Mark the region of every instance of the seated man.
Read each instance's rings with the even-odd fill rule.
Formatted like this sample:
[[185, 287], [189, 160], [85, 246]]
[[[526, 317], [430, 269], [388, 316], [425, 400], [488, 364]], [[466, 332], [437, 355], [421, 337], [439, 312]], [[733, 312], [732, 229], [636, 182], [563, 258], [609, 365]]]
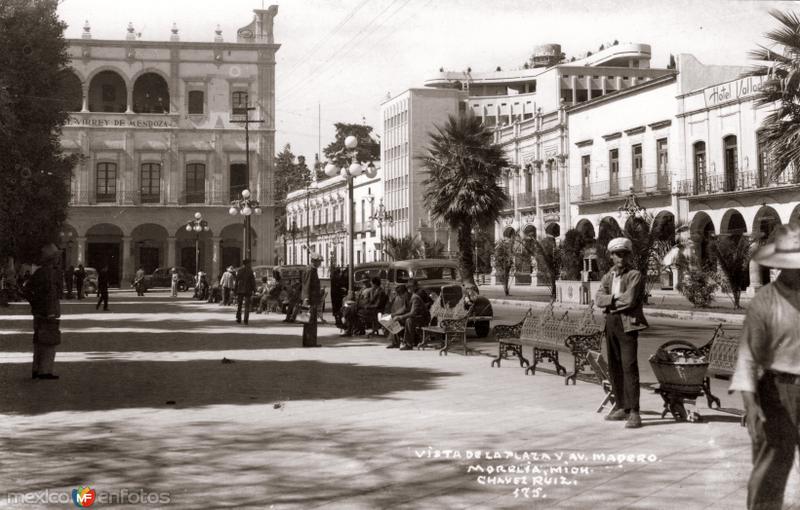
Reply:
[[351, 336], [363, 334], [365, 329], [363, 320], [365, 315], [366, 305], [369, 299], [367, 292], [370, 286], [368, 278], [361, 282], [361, 289], [354, 288], [355, 300], [346, 300], [342, 310], [342, 314], [345, 330], [341, 336]]
[[265, 275], [261, 280], [260, 284], [253, 296], [253, 303], [257, 314], [260, 314], [265, 310], [268, 296], [268, 279]]
[[423, 289], [419, 289], [416, 280], [412, 278], [407, 281], [407, 286], [411, 294], [409, 311], [396, 317], [397, 320], [403, 322], [405, 326], [404, 337], [401, 345], [400, 350], [411, 350], [416, 344], [416, 329], [428, 325], [430, 320], [429, 308], [425, 301], [430, 301], [430, 299]]
[[302, 284], [300, 280], [293, 282], [291, 286], [286, 289], [287, 291], [284, 303], [284, 310], [286, 313], [286, 317], [282, 322], [294, 322], [296, 317], [299, 312], [299, 306], [301, 302], [301, 296]]
[[[410, 295], [405, 284], [399, 284], [395, 289], [395, 294], [392, 300], [387, 306], [387, 313], [390, 313], [393, 319], [397, 320], [398, 317], [407, 313], [410, 311]], [[403, 332], [396, 333], [389, 333], [389, 340], [390, 342], [387, 348], [399, 348], [401, 343], [401, 336]]]
[[385, 306], [385, 302], [383, 290], [381, 287], [381, 281], [379, 277], [374, 277], [370, 280], [364, 279], [364, 289], [360, 295], [361, 299], [359, 303], [359, 319], [364, 332], [369, 329], [376, 335], [380, 326], [377, 322], [378, 312]]

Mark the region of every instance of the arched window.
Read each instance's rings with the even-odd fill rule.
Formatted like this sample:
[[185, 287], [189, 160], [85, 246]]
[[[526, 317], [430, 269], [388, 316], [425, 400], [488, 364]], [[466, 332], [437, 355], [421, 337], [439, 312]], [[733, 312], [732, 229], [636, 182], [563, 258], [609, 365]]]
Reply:
[[122, 113], [126, 111], [127, 107], [127, 89], [124, 81], [115, 71], [102, 71], [92, 78], [89, 89], [88, 105], [91, 112], [101, 112]]
[[160, 114], [169, 113], [170, 98], [169, 91], [166, 81], [159, 75], [155, 73], [145, 73], [138, 78], [134, 84], [133, 91], [133, 111], [136, 113], [153, 113]]

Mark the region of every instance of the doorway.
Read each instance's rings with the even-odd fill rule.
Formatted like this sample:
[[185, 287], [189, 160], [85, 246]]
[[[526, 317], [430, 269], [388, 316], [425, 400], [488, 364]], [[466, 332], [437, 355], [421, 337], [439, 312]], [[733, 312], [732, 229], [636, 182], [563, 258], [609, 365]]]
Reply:
[[139, 265], [142, 267], [146, 274], [152, 273], [159, 265], [159, 249], [154, 247], [141, 247], [139, 251]]
[[109, 286], [120, 287], [120, 247], [119, 243], [88, 243], [87, 248], [87, 267], [93, 267], [99, 272], [107, 265], [108, 271]]

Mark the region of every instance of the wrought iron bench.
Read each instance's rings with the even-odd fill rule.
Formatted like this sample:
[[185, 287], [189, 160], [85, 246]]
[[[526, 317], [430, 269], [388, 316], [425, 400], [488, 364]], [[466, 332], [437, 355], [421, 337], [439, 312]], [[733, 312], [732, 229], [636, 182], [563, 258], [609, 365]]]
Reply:
[[[464, 299], [463, 297], [452, 306], [452, 307], [442, 303], [442, 299], [436, 299], [431, 306], [429, 325], [421, 328], [422, 337], [422, 341], [417, 347], [418, 350], [429, 348], [437, 348], [446, 352], [446, 346], [448, 343], [448, 332], [452, 337], [456, 331], [445, 332], [443, 321], [464, 319], [464, 325], [463, 329], [466, 329], [466, 321], [468, 317], [468, 312], [464, 306]], [[466, 354], [466, 341], [464, 332], [464, 345]], [[453, 325], [447, 326], [452, 329]]]
[[[527, 322], [535, 322], [540, 319], [534, 317], [532, 308], [529, 308], [525, 315], [520, 322], [512, 325], [495, 325], [493, 329], [494, 338], [498, 341], [498, 356], [490, 362], [492, 367], [497, 366], [499, 367], [502, 359], [508, 359], [510, 353], [519, 359], [520, 367], [527, 367], [530, 363], [524, 356], [522, 352], [522, 345], [519, 341], [523, 328]], [[549, 314], [552, 315], [552, 311], [553, 303], [551, 302], [545, 310], [542, 316]]]

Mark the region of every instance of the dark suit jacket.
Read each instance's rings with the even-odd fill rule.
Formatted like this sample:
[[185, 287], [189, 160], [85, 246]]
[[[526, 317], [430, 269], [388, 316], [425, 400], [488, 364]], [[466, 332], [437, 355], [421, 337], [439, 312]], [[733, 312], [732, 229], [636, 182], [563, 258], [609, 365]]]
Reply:
[[309, 265], [303, 273], [302, 290], [301, 299], [304, 300], [308, 299], [311, 306], [319, 306], [321, 299], [321, 290], [320, 283], [316, 267]]
[[237, 270], [235, 277], [235, 294], [252, 295], [256, 290], [256, 283], [254, 274], [251, 267], [250, 269], [244, 266]]
[[611, 296], [614, 271], [610, 271], [603, 276], [600, 287], [595, 298], [595, 303], [607, 313], [620, 315], [625, 333], [648, 328], [648, 324], [643, 314], [643, 308], [644, 282], [639, 271], [632, 269], [627, 269], [620, 276], [620, 296]]

